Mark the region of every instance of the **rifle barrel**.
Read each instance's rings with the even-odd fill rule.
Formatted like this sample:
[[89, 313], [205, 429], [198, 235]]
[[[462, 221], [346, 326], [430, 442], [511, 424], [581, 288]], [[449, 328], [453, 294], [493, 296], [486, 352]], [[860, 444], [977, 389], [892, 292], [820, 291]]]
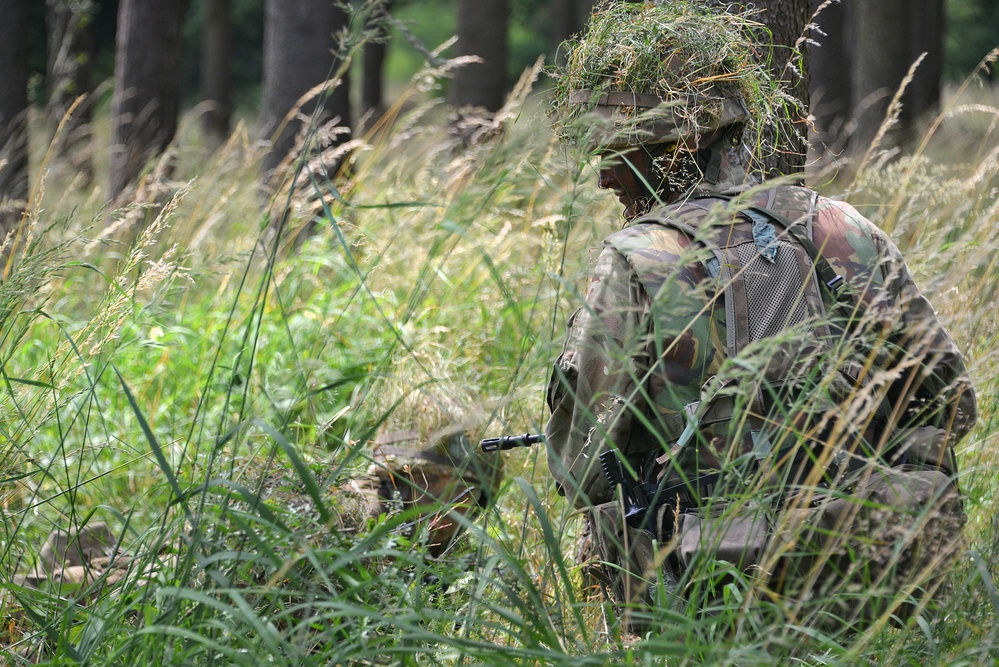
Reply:
[[544, 441], [544, 434], [522, 434], [524, 435], [506, 436], [501, 436], [497, 438], [485, 439], [481, 441], [480, 447], [483, 452], [503, 451], [520, 447], [528, 447]]

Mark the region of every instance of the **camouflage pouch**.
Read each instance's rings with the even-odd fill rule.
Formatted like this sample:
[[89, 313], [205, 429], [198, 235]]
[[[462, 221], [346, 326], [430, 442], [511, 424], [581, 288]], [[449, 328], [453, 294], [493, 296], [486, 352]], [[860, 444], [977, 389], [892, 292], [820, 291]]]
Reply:
[[590, 542], [587, 567], [587, 573], [598, 581], [613, 597], [617, 602], [630, 605], [647, 603], [650, 599], [649, 590], [656, 580], [657, 563], [655, 546], [651, 536], [645, 530], [630, 528], [624, 520], [619, 503], [615, 501], [594, 506], [587, 514], [587, 531]]
[[919, 611], [946, 583], [947, 567], [961, 551], [964, 515], [955, 481], [943, 471], [910, 464], [886, 469], [867, 470], [848, 494], [831, 492], [813, 497], [807, 506], [793, 506], [782, 512], [775, 539], [779, 557], [771, 585], [780, 592], [798, 617], [841, 624], [870, 621], [889, 611], [897, 621], [903, 621]]
[[[625, 523], [619, 502], [610, 502], [592, 507], [586, 514], [586, 524], [580, 539], [577, 557], [582, 566], [586, 586], [598, 585], [605, 595], [614, 601], [628, 632], [642, 634], [648, 630], [650, 621], [655, 615], [649, 612], [656, 607], [678, 605], [678, 574], [674, 571], [672, 555], [676, 543], [658, 544], [647, 530], [630, 527]], [[673, 522], [670, 509], [664, 506], [659, 508], [655, 518], [655, 530], [661, 534], [663, 521]]]
[[761, 563], [770, 538], [770, 521], [765, 509], [748, 507], [736, 508], [727, 505], [709, 510], [680, 514], [677, 528], [679, 558], [684, 568], [689, 568], [696, 563], [706, 560], [725, 561], [744, 571]]
[[935, 466], [952, 475], [957, 472], [956, 461], [948, 430], [927, 426], [903, 430], [900, 434], [900, 446], [898, 452], [898, 457], [904, 455], [904, 460], [910, 464]]

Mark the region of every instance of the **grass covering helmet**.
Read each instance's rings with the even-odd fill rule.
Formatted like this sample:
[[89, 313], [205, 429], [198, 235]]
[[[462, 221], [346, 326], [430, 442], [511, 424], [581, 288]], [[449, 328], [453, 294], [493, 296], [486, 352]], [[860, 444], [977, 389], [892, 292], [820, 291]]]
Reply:
[[420, 526], [426, 533], [426, 545], [429, 555], [435, 558], [446, 552], [463, 531], [461, 516], [470, 519], [492, 504], [502, 477], [502, 457], [480, 453], [459, 426], [454, 426], [423, 437], [417, 430], [382, 433], [374, 443], [369, 474], [376, 480], [380, 506], [398, 510], [409, 509], [416, 514], [413, 530]]
[[780, 96], [746, 33], [763, 28], [744, 14], [726, 12], [682, 0], [662, 4], [607, 2], [597, 7], [582, 37], [564, 42], [565, 60], [554, 72], [555, 85], [549, 114], [555, 117], [555, 129], [563, 140], [583, 140], [603, 149], [620, 149], [647, 144], [685, 142], [690, 148], [703, 146], [705, 138], [716, 139], [720, 130], [731, 127], [730, 136], [751, 122], [757, 129], [773, 117], [772, 108]]
[[503, 457], [480, 450], [470, 438], [480, 435], [490, 415], [464, 386], [456, 382], [441, 380], [430, 386], [413, 387], [410, 376], [403, 371], [379, 386], [378, 399], [385, 406], [380, 427], [368, 450], [370, 464], [364, 475], [358, 475], [339, 490], [340, 513], [350, 519], [349, 523], [360, 525], [367, 519], [400, 511], [408, 512], [407, 532], [412, 536], [420, 535], [426, 539], [427, 554], [435, 558], [447, 552], [463, 530], [465, 519], [471, 519], [494, 502], [503, 478]]

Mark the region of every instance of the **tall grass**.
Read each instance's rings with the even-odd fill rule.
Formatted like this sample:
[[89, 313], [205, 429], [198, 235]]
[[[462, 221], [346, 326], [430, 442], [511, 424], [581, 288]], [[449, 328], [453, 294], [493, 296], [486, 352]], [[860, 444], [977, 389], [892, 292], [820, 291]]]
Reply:
[[[428, 71], [390, 112], [392, 119], [358, 144], [348, 178], [318, 168], [320, 156], [295, 167], [263, 213], [257, 191], [259, 154], [245, 125], [215, 154], [201, 148], [192, 118], [185, 121], [172, 154], [134, 192], [134, 205], [106, 212], [100, 191], [81, 186], [55, 162], [43, 168], [24, 237], [0, 287], [0, 345], [3, 373], [0, 490], [2, 499], [3, 657], [9, 664], [308, 664], [501, 665], [824, 664], [990, 664], [997, 647], [995, 460], [997, 349], [996, 137], [994, 96], [952, 102], [926, 153], [862, 166], [849, 198], [891, 233], [968, 358], [981, 401], [982, 421], [959, 451], [969, 514], [969, 556], [954, 567], [953, 594], [935, 620], [834, 637], [793, 625], [765, 600], [752, 605], [753, 582], [732, 586], [710, 615], [664, 607], [653, 614], [646, 638], [629, 636], [611, 604], [583, 583], [574, 554], [580, 518], [553, 493], [542, 450], [510, 454], [500, 502], [468, 525], [462, 548], [434, 562], [423, 557], [420, 533], [408, 535], [409, 513], [351, 526], [339, 487], [372, 462], [366, 445], [404, 395], [442, 395], [477, 404], [489, 417], [472, 437], [541, 429], [545, 378], [596, 247], [620, 223], [615, 202], [596, 191], [592, 167], [551, 140], [528, 77], [494, 124], [451, 123], [447, 110], [418, 90], [435, 80]], [[122, 541], [124, 581], [28, 587], [14, 577], [30, 570], [49, 531], [99, 521], [106, 521]], [[970, 132], [984, 149], [970, 156], [947, 151]]]

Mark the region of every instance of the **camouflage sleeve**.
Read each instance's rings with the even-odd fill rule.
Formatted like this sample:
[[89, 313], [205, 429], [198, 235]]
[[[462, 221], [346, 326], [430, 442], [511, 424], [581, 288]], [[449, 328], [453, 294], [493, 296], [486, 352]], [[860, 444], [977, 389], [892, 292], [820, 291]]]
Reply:
[[891, 290], [900, 316], [900, 325], [896, 333], [907, 358], [921, 360], [917, 373], [902, 390], [909, 401], [908, 416], [913, 427], [928, 421], [948, 432], [952, 443], [956, 443], [969, 432], [977, 420], [977, 403], [972, 383], [961, 353], [928, 300], [917, 287], [899, 251], [891, 241], [884, 238]]
[[633, 411], [644, 409], [643, 401], [637, 390], [639, 369], [648, 366], [641, 352], [645, 311], [643, 292], [629, 263], [618, 251], [608, 246], [604, 248], [596, 263], [583, 307], [570, 319], [563, 351], [555, 364], [547, 395], [551, 416], [546, 428], [549, 466], [560, 490], [579, 508], [611, 500], [612, 493], [603, 476], [597, 456], [608, 448], [627, 449]]
[[[899, 250], [886, 234], [847, 204], [835, 201], [835, 209], [845, 217], [843, 221], [862, 233], [846, 235], [853, 245], [854, 259], [868, 267], [862, 272], [868, 275], [869, 285], [882, 282], [893, 338], [899, 347], [894, 364], [902, 379], [895, 381], [889, 395], [894, 405], [898, 407], [898, 425], [904, 429], [933, 427], [946, 430], [952, 444], [964, 437], [977, 420], [977, 408], [974, 390], [961, 353], [929, 302], [917, 287]], [[870, 258], [858, 249], [865, 245], [861, 237], [868, 237], [876, 248]]]

